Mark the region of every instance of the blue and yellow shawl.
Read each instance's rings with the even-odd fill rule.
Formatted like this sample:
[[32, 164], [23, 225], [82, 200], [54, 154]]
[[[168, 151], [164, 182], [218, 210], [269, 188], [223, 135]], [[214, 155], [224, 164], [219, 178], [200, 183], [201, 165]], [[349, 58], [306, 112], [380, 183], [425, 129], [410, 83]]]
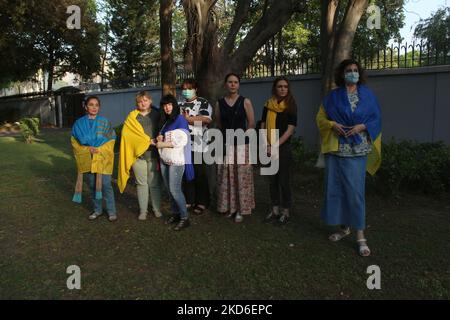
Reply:
[[360, 144], [362, 138], [358, 135], [347, 137], [338, 136], [332, 131], [333, 121], [350, 127], [359, 124], [364, 124], [374, 147], [372, 152], [368, 155], [367, 170], [372, 176], [377, 171], [381, 163], [381, 111], [377, 99], [371, 90], [362, 84], [357, 87], [359, 100], [356, 110], [352, 112], [350, 103], [348, 99], [346, 86], [340, 87], [333, 90], [325, 97], [317, 115], [316, 120], [322, 140], [321, 149], [322, 153], [326, 153], [338, 150], [339, 143]]
[[[73, 199], [74, 202], [81, 203], [81, 198], [83, 179], [83, 173], [91, 172], [96, 174], [96, 199], [102, 199], [102, 174], [112, 174], [114, 159], [114, 145], [116, 136], [111, 124], [106, 118], [99, 116], [92, 120], [86, 115], [76, 121], [72, 129], [72, 134], [71, 141], [77, 165], [78, 176]], [[94, 154], [90, 154], [89, 147], [95, 147], [99, 152]]]

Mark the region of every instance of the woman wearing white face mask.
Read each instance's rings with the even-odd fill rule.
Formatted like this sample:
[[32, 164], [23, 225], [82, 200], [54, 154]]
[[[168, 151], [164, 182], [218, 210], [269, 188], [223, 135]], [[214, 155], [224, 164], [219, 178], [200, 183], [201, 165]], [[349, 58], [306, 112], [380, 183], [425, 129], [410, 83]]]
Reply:
[[336, 70], [335, 77], [335, 82], [338, 87], [330, 92], [324, 99], [316, 118], [322, 141], [321, 151], [325, 156], [325, 196], [322, 217], [328, 225], [341, 225], [341, 230], [328, 238], [335, 243], [350, 234], [350, 227], [357, 230], [357, 240], [360, 256], [370, 256], [370, 250], [364, 237], [365, 221], [365, 170], [374, 175], [381, 163], [381, 116], [379, 104], [373, 92], [365, 86], [365, 73], [357, 61], [349, 59], [343, 61]]
[[193, 79], [186, 79], [182, 84], [182, 92], [183, 100], [178, 103], [188, 123], [191, 136], [192, 152], [192, 158], [194, 162], [195, 179], [189, 182], [187, 181], [184, 182], [184, 191], [188, 208], [193, 208], [195, 214], [202, 214], [209, 205], [210, 199], [209, 195], [208, 168], [203, 159], [203, 153], [207, 151], [207, 142], [206, 131], [212, 120], [212, 114], [213, 110], [207, 99], [197, 96], [197, 82]]

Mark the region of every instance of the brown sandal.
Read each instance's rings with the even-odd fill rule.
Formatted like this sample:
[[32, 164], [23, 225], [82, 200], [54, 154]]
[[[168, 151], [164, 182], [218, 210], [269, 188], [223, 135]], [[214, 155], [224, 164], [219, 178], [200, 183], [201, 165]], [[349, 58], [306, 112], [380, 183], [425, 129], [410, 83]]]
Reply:
[[206, 209], [206, 206], [200, 205], [196, 205], [194, 208], [194, 212], [196, 215], [200, 215], [203, 214]]

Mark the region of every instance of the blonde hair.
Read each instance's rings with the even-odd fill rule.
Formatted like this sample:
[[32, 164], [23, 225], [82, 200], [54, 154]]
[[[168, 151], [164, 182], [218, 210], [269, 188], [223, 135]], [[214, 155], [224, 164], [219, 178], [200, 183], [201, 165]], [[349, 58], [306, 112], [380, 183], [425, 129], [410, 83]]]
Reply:
[[135, 99], [136, 99], [136, 103], [140, 103], [139, 102], [143, 97], [147, 97], [150, 100], [152, 100], [152, 98], [150, 94], [146, 91], [142, 91], [138, 92]]

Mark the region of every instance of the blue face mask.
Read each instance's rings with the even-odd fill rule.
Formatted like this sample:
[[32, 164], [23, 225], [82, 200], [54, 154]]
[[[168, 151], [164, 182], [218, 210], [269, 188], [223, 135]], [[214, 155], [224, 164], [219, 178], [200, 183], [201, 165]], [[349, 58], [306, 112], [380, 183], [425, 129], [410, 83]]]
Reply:
[[357, 84], [359, 80], [359, 73], [357, 72], [352, 71], [352, 72], [345, 73], [345, 81], [348, 83], [353, 84]]
[[195, 97], [196, 92], [195, 91], [194, 89], [185, 89], [183, 90], [182, 91], [182, 95], [185, 99], [190, 100]]

